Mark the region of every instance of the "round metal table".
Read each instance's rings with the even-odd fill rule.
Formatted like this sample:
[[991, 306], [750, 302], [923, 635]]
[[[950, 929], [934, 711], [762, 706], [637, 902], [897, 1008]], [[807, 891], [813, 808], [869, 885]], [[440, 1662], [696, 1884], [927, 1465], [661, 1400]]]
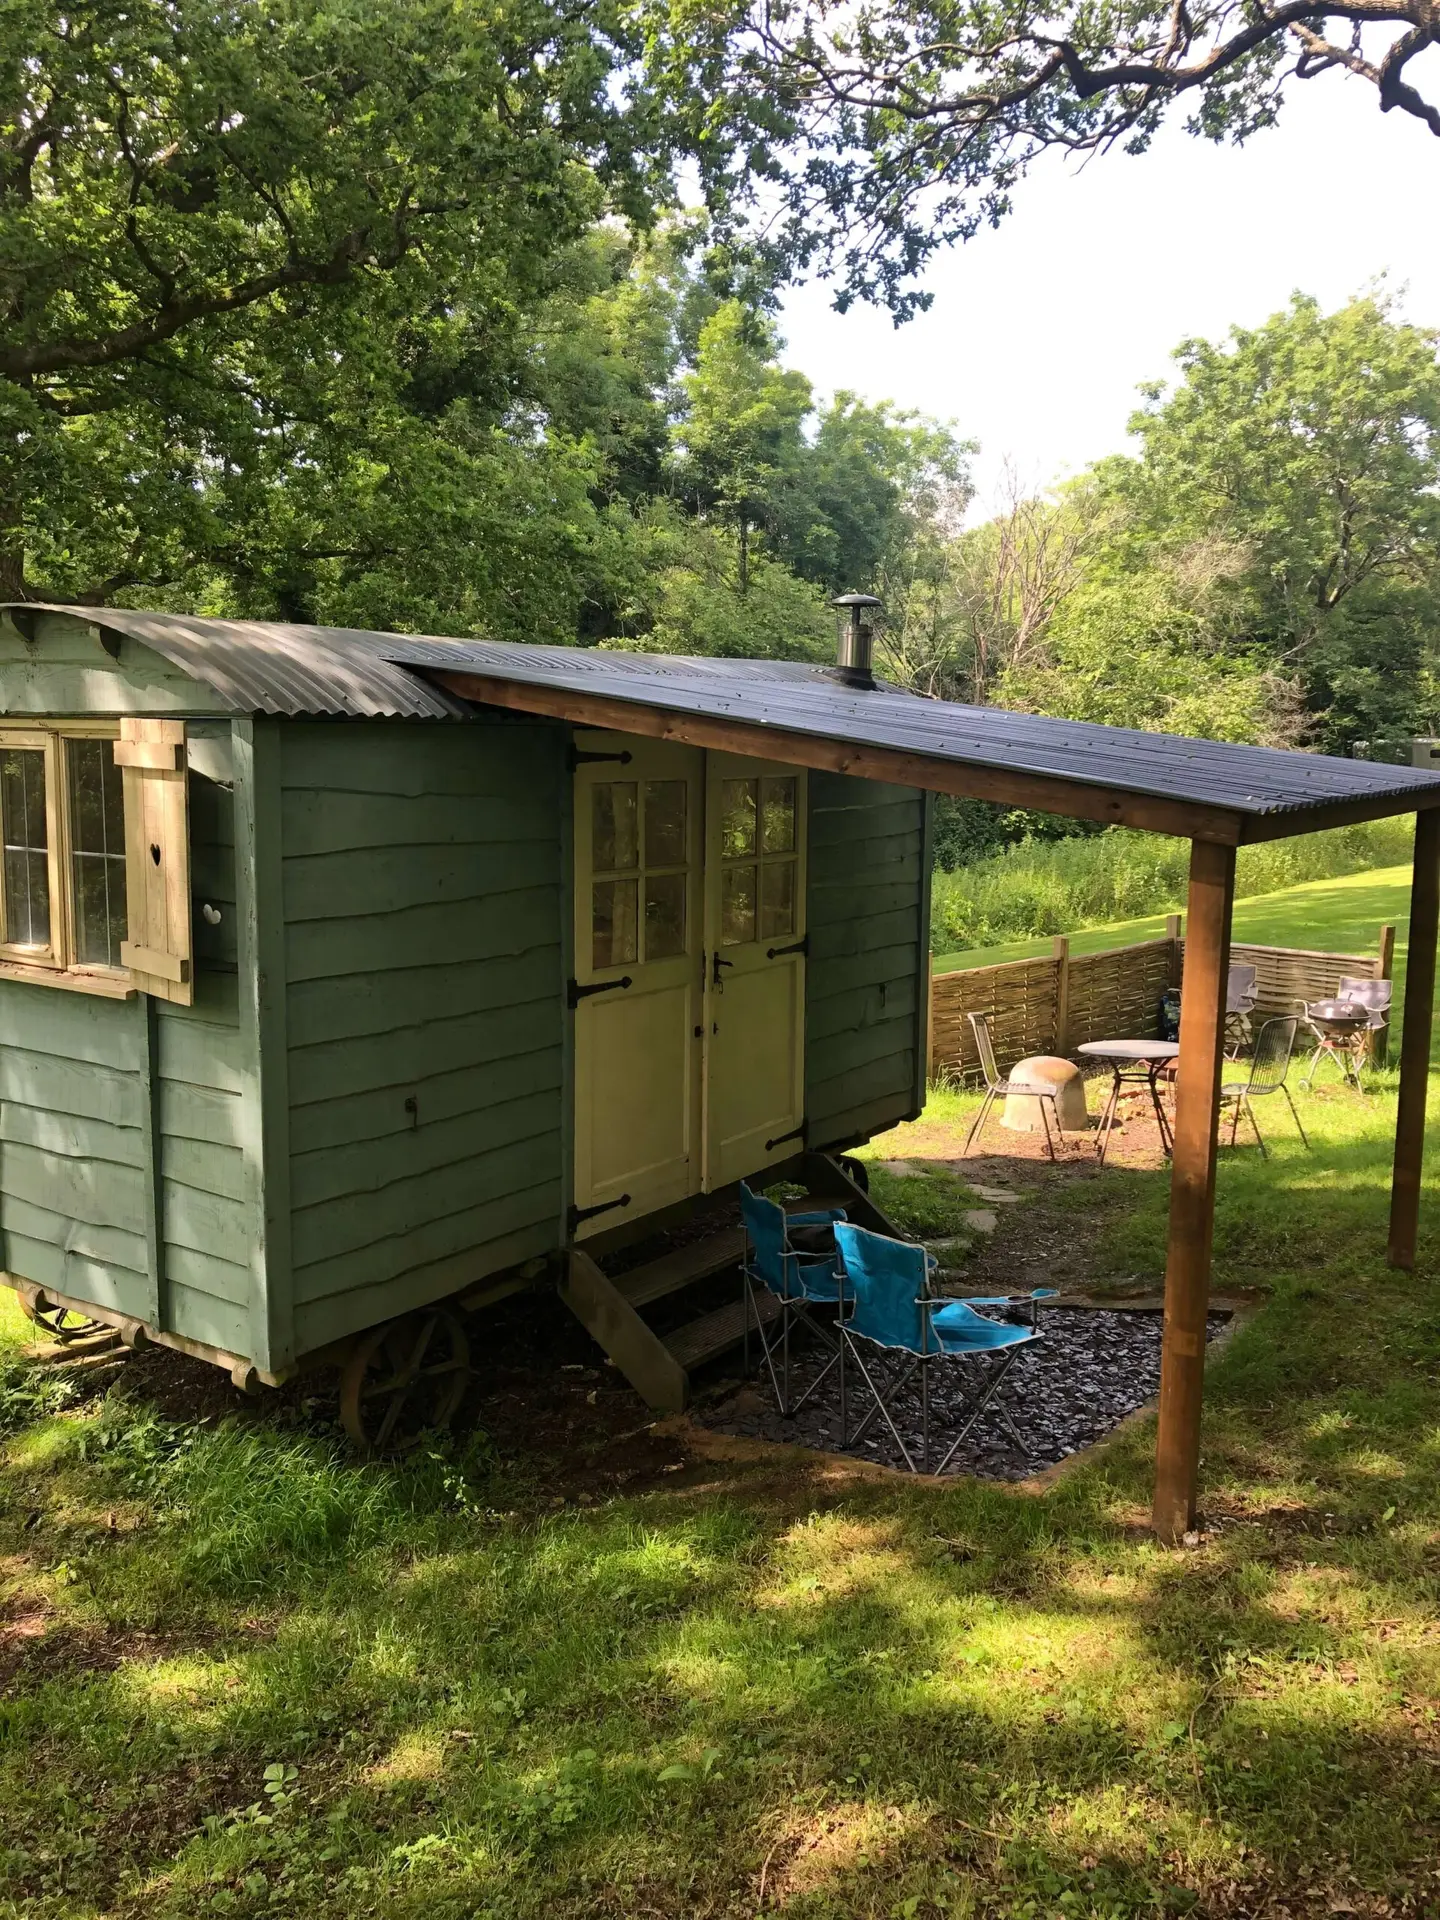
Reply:
[[1097, 1141], [1097, 1159], [1103, 1165], [1111, 1133], [1114, 1128], [1122, 1086], [1129, 1084], [1144, 1084], [1148, 1089], [1165, 1154], [1170, 1155], [1173, 1149], [1173, 1137], [1156, 1082], [1160, 1070], [1179, 1055], [1179, 1042], [1154, 1039], [1114, 1039], [1084, 1043], [1077, 1050], [1079, 1055], [1108, 1064], [1112, 1071], [1112, 1084], [1102, 1116]]

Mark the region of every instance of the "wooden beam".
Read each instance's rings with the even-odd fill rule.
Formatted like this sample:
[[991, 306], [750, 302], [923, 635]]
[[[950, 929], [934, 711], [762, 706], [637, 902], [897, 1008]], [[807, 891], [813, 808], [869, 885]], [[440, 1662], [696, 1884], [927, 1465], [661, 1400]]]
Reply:
[[1437, 928], [1440, 924], [1440, 814], [1431, 811], [1417, 814], [1406, 968], [1406, 986], [1400, 1048], [1400, 1084], [1393, 1172], [1388, 1258], [1391, 1266], [1405, 1270], [1413, 1269], [1416, 1251], [1436, 971]]
[[1174, 1545], [1194, 1524], [1197, 1497], [1202, 1394], [1214, 1220], [1217, 1127], [1225, 1032], [1226, 991], [1235, 877], [1234, 849], [1196, 841], [1191, 854], [1165, 1293], [1153, 1525], [1162, 1542]]
[[1177, 801], [1051, 776], [941, 759], [908, 750], [867, 746], [719, 716], [668, 710], [579, 690], [534, 686], [474, 673], [429, 669], [427, 677], [455, 695], [474, 702], [566, 720], [573, 724], [651, 737], [1004, 804], [1230, 845], [1239, 844], [1244, 816], [1227, 808]]
[[1440, 785], [1427, 791], [1376, 795], [1349, 800], [1321, 801], [1306, 807], [1260, 815], [1244, 815], [1239, 844], [1251, 844], [1306, 834], [1440, 807]]

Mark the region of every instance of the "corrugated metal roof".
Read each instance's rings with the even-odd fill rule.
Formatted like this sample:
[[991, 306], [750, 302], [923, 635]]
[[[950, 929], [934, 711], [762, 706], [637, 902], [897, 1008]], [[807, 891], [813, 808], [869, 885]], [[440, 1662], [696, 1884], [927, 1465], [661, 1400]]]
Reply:
[[[127, 609], [80, 607], [33, 602], [4, 604], [0, 612], [58, 612], [145, 644], [213, 692], [222, 706], [242, 713], [411, 718], [451, 718], [472, 709], [420, 675], [391, 663], [387, 650], [396, 644], [395, 634], [295, 624], [214, 619]], [[443, 640], [430, 643], [443, 650]]]
[[829, 741], [896, 750], [939, 762], [1001, 769], [1261, 817], [1331, 803], [1394, 799], [1394, 812], [1440, 800], [1440, 774], [1297, 751], [1235, 745], [919, 698], [889, 687], [866, 691], [845, 686], [823, 666], [730, 659], [696, 659], [559, 647], [395, 640], [387, 657], [431, 670], [467, 671], [527, 687], [575, 690], [664, 711], [697, 713]]

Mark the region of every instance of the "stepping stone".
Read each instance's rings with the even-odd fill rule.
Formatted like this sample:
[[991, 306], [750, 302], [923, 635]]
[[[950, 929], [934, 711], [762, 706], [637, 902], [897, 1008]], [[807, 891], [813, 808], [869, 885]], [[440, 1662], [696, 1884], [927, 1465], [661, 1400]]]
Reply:
[[1019, 1204], [1020, 1196], [1014, 1192], [1000, 1188], [980, 1185], [972, 1185], [971, 1190], [977, 1197], [993, 1204]]
[[994, 1212], [986, 1210], [972, 1210], [965, 1213], [963, 1217], [966, 1227], [975, 1232], [987, 1235], [993, 1233], [998, 1223], [998, 1217]]
[[926, 1170], [904, 1160], [887, 1160], [879, 1163], [885, 1171], [898, 1178], [924, 1178]]

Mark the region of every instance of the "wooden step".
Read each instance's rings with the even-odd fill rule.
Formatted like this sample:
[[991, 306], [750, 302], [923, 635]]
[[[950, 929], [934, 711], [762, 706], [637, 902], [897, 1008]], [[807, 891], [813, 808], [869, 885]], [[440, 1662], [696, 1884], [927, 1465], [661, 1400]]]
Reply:
[[654, 1260], [616, 1276], [614, 1280], [615, 1287], [632, 1307], [638, 1308], [738, 1264], [744, 1255], [746, 1237], [742, 1228], [728, 1228], [665, 1254]]
[[[743, 1340], [746, 1320], [744, 1300], [736, 1299], [686, 1324], [667, 1337], [663, 1344], [676, 1363], [687, 1372]], [[767, 1325], [781, 1312], [780, 1302], [767, 1291], [754, 1294], [753, 1319]]]

